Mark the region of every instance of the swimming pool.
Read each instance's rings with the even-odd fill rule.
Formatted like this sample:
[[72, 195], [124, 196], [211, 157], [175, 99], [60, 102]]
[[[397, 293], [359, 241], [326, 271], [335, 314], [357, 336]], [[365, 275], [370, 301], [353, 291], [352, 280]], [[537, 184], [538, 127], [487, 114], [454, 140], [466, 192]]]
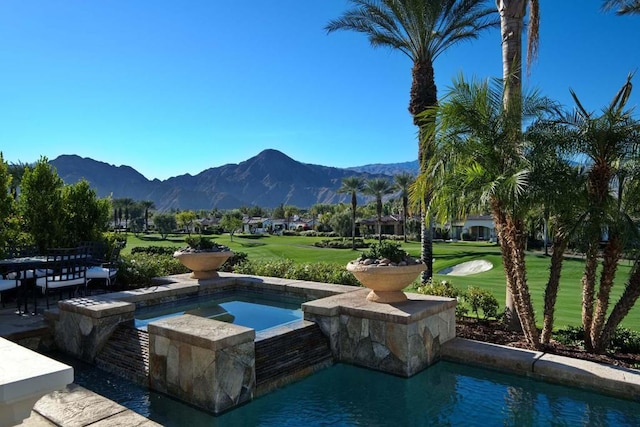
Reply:
[[343, 426], [361, 425], [374, 426], [490, 426], [505, 425], [524, 426], [573, 425], [588, 426], [640, 426], [640, 403], [610, 397], [521, 377], [448, 362], [440, 362], [428, 369], [408, 379], [344, 364], [339, 364], [321, 371], [303, 380], [280, 389], [221, 415], [214, 416], [170, 398], [143, 388], [89, 366], [76, 366], [76, 383], [112, 399], [157, 422], [169, 426], [194, 425], [229, 426], [235, 425], [258, 426], [279, 426], [320, 425]]
[[303, 319], [301, 304], [305, 301], [300, 298], [282, 295], [254, 294], [246, 292], [233, 292], [217, 294], [192, 296], [165, 303], [137, 308], [135, 312], [135, 327], [141, 330], [146, 330], [148, 324], [154, 321], [186, 314], [190, 314], [244, 326], [260, 331]]

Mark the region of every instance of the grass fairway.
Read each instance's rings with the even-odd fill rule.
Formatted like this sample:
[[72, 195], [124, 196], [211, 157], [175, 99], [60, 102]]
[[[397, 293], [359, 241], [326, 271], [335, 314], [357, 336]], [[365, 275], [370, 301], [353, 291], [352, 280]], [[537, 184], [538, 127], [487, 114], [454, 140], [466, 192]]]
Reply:
[[[462, 290], [470, 286], [477, 286], [488, 290], [493, 293], [502, 305], [505, 299], [505, 282], [499, 246], [493, 244], [470, 242], [449, 243], [437, 242], [434, 246], [434, 264], [435, 278], [441, 280], [446, 279]], [[312, 244], [325, 238], [294, 236], [266, 236], [258, 238], [235, 236], [231, 242], [229, 235], [214, 236], [216, 242], [229, 246], [232, 250], [245, 252], [252, 260], [288, 258], [300, 263], [325, 262], [345, 265], [359, 254], [351, 250], [317, 248]], [[584, 262], [580, 259], [565, 259], [556, 309], [556, 329], [570, 325], [576, 326], [581, 324], [581, 287], [580, 283]], [[548, 278], [549, 258], [539, 253], [528, 253], [526, 257], [528, 280], [539, 324], [542, 316], [544, 287]], [[436, 273], [443, 269], [470, 260], [489, 260], [495, 267], [486, 272], [465, 276], [447, 276]], [[166, 240], [161, 240], [156, 236], [146, 236], [142, 238], [129, 234], [128, 241], [124, 253], [129, 253], [132, 247], [153, 245], [179, 247], [185, 245], [183, 236], [171, 236]], [[612, 306], [617, 301], [630, 270], [630, 264], [624, 261], [619, 267], [611, 299]], [[640, 306], [636, 305], [621, 325], [640, 332]], [[412, 255], [417, 257], [420, 253], [420, 242], [410, 242], [401, 246]]]

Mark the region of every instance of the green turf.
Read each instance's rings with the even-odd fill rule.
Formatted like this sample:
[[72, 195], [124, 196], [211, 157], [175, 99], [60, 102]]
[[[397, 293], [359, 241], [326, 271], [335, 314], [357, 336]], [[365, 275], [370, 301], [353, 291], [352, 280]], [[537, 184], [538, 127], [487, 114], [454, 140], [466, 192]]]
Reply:
[[[350, 249], [326, 249], [314, 247], [312, 243], [326, 238], [297, 236], [267, 236], [259, 238], [249, 238], [235, 235], [232, 242], [228, 235], [215, 236], [216, 242], [229, 246], [233, 250], [247, 253], [250, 260], [288, 258], [300, 263], [327, 262], [343, 265], [360, 254]], [[470, 242], [447, 243], [438, 242], [434, 243], [434, 269], [436, 273], [445, 268], [470, 260], [489, 260], [495, 267], [486, 272], [465, 276], [448, 276], [435, 274], [435, 279], [445, 279], [464, 291], [468, 286], [477, 286], [488, 290], [494, 294], [500, 303], [504, 305], [505, 295], [505, 282], [499, 247], [494, 244]], [[555, 328], [581, 324], [581, 287], [580, 283], [584, 262], [580, 259], [565, 259], [556, 308]], [[536, 253], [528, 253], [526, 258], [528, 283], [530, 287], [538, 322], [542, 321], [543, 297], [544, 287], [548, 277], [549, 257]], [[169, 240], [161, 240], [156, 236], [139, 238], [129, 233], [127, 245], [123, 253], [129, 253], [132, 247], [153, 245], [184, 247], [184, 236], [169, 236]], [[630, 270], [630, 264], [624, 261], [619, 267], [611, 299], [612, 306], [617, 301]], [[640, 331], [640, 307], [637, 303], [621, 326]], [[401, 244], [411, 255], [420, 256], [420, 243], [415, 241]]]

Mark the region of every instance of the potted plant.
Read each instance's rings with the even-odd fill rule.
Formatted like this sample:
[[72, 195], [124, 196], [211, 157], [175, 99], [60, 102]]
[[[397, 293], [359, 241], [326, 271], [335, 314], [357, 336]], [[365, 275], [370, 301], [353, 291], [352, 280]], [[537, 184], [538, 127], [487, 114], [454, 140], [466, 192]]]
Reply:
[[358, 259], [349, 262], [346, 267], [363, 285], [372, 291], [366, 296], [369, 301], [384, 303], [391, 303], [405, 301], [408, 297], [401, 291], [407, 286], [413, 282], [426, 267], [422, 260], [411, 257], [395, 243], [385, 241], [372, 244], [367, 252], [362, 253]]
[[218, 277], [217, 269], [229, 258], [233, 256], [233, 252], [227, 247], [201, 236], [199, 237], [189, 237], [184, 240], [189, 246], [181, 248], [174, 252], [173, 256], [181, 261], [183, 265], [192, 271], [190, 278], [199, 279], [206, 279]]

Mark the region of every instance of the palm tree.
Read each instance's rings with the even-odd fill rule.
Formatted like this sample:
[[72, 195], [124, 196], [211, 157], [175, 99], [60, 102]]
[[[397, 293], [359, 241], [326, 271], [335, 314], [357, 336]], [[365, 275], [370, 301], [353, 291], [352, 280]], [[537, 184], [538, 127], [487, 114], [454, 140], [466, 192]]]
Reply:
[[604, 2], [603, 8], [606, 10], [617, 9], [615, 13], [619, 15], [632, 14], [640, 14], [640, 0], [608, 0]]
[[351, 194], [352, 223], [352, 249], [355, 250], [356, 218], [357, 198], [357, 194], [363, 191], [364, 187], [364, 179], [356, 176], [342, 178], [342, 186], [338, 189], [338, 193], [347, 193]]
[[413, 175], [405, 172], [406, 173], [401, 173], [394, 176], [394, 179], [397, 187], [400, 191], [400, 195], [402, 199], [403, 213], [402, 211], [403, 219], [403, 232], [404, 242], [407, 243], [407, 234], [406, 234], [408, 206], [409, 188], [415, 179]]
[[[584, 108], [575, 93], [571, 91], [576, 107], [575, 114], [565, 118], [567, 131], [575, 143], [574, 150], [588, 157], [587, 166], [586, 190], [588, 206], [584, 214], [582, 232], [586, 240], [585, 268], [582, 280], [583, 297], [582, 306], [582, 320], [585, 331], [585, 346], [590, 351], [600, 352], [605, 350], [612, 333], [640, 295], [640, 282], [628, 281], [624, 301], [620, 300], [606, 322], [610, 293], [618, 264], [627, 245], [638, 237], [638, 225], [631, 219], [638, 215], [640, 169], [637, 164], [640, 155], [638, 145], [640, 134], [640, 123], [632, 118], [632, 111], [626, 108], [632, 89], [631, 80], [633, 75], [629, 75], [626, 82], [600, 115], [595, 115]], [[599, 284], [596, 291], [597, 272], [600, 258], [602, 259]], [[601, 251], [603, 229], [607, 231], [607, 238]]]
[[[544, 294], [543, 328], [541, 334], [541, 343], [545, 345], [550, 342], [554, 324], [554, 314], [565, 252], [571, 239], [584, 219], [582, 214], [588, 205], [584, 189], [586, 176], [583, 167], [573, 165], [565, 154], [568, 146], [574, 141], [554, 122], [549, 123], [541, 122], [526, 130], [526, 139], [530, 147], [527, 154], [532, 170], [529, 181], [529, 190], [534, 202], [541, 205], [545, 223], [544, 232], [552, 235], [552, 252], [550, 260], [549, 275]], [[545, 237], [545, 254], [547, 254], [547, 241]]]
[[155, 203], [150, 200], [140, 201], [140, 205], [144, 210], [145, 231], [148, 231], [148, 224], [149, 214], [151, 209], [155, 209]]
[[18, 198], [19, 188], [26, 169], [30, 166], [28, 163], [19, 162], [15, 163], [8, 164], [8, 172], [12, 177], [10, 185], [10, 191], [15, 201]]
[[388, 179], [380, 178], [373, 178], [366, 181], [363, 192], [368, 195], [376, 197], [376, 207], [379, 243], [382, 240], [381, 221], [383, 207], [382, 202], [383, 196], [394, 193], [394, 187]]
[[[524, 142], [514, 146], [511, 133], [513, 116], [505, 111], [502, 101], [502, 82], [497, 81], [492, 85], [487, 82], [466, 82], [462, 76], [453, 82], [452, 88], [439, 108], [432, 110], [432, 114], [438, 113], [438, 147], [450, 163], [443, 176], [445, 181], [442, 185], [438, 182], [438, 187], [447, 188], [452, 186], [462, 189], [464, 201], [476, 200], [476, 211], [492, 211], [501, 250], [507, 285], [514, 296], [515, 307], [522, 324], [523, 331], [528, 342], [534, 348], [539, 346], [539, 335], [536, 325], [533, 307], [526, 278], [525, 257], [526, 235], [521, 231], [525, 228], [523, 219], [531, 204], [528, 188], [530, 164], [524, 155], [525, 149]], [[531, 120], [541, 118], [552, 109], [552, 103], [533, 93], [523, 98], [521, 116]]]
[[[497, 9], [500, 15], [503, 71], [503, 91], [502, 96], [504, 109], [508, 115], [512, 115], [510, 133], [513, 146], [518, 146], [521, 139], [522, 110], [520, 105], [522, 98], [522, 34], [527, 5], [529, 6], [529, 27], [527, 33], [527, 65], [530, 66], [537, 53], [539, 34], [539, 0], [496, 0]], [[515, 314], [513, 297], [507, 285], [505, 316], [505, 324], [511, 329], [520, 329], [521, 327]], [[524, 234], [524, 230], [518, 230], [518, 233]]]
[[[419, 135], [433, 123], [423, 123], [418, 115], [426, 109], [437, 105], [437, 91], [434, 74], [434, 62], [439, 55], [457, 43], [478, 38], [481, 31], [497, 25], [498, 21], [493, 19], [494, 9], [484, 7], [485, 0], [348, 0], [354, 7], [346, 12], [341, 18], [330, 21], [326, 28], [329, 33], [338, 30], [350, 30], [365, 34], [373, 47], [387, 47], [401, 52], [412, 60], [413, 65], [409, 107], [415, 125], [419, 127]], [[422, 218], [422, 257], [427, 267], [422, 276], [423, 283], [431, 278], [433, 273], [432, 258], [432, 238], [431, 227], [427, 208]], [[421, 170], [425, 169], [432, 154], [431, 141], [419, 136], [418, 155]], [[430, 201], [429, 194], [425, 194], [425, 205], [428, 206]]]

